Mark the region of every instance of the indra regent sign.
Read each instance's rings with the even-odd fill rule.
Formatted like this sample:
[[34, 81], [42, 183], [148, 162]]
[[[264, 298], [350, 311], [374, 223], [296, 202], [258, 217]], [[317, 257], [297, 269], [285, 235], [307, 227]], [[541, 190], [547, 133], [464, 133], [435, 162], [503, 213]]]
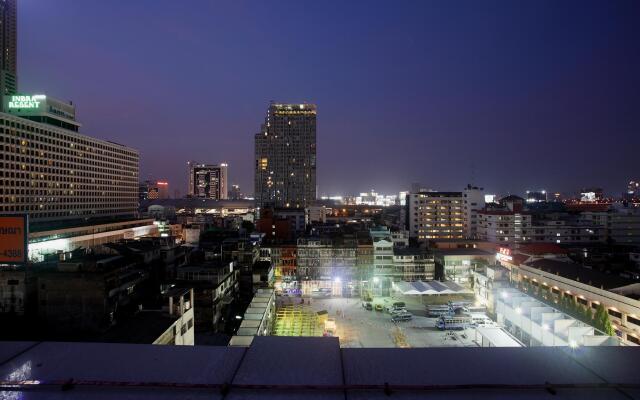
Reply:
[[46, 99], [46, 95], [11, 95], [8, 104], [8, 108], [13, 109], [38, 109], [42, 101]]

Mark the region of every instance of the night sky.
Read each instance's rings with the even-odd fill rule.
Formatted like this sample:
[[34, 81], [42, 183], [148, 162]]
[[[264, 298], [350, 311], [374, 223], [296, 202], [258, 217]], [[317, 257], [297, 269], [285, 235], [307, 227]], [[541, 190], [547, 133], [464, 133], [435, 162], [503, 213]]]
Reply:
[[190, 159], [212, 163], [229, 162], [230, 183], [239, 183], [248, 194], [253, 192], [253, 137], [262, 122], [269, 100], [318, 104], [318, 194], [355, 193], [374, 188], [382, 193], [408, 189], [413, 181], [439, 190], [460, 190], [469, 182], [499, 193], [520, 193], [529, 187], [573, 193], [583, 186], [599, 186], [611, 193], [621, 194], [629, 178], [640, 179], [640, 1], [431, 1], [286, 1], [19, 0], [19, 84], [21, 92], [45, 94], [75, 103], [83, 133], [135, 147], [141, 152], [141, 177], [165, 178], [184, 195], [186, 188], [186, 162]]

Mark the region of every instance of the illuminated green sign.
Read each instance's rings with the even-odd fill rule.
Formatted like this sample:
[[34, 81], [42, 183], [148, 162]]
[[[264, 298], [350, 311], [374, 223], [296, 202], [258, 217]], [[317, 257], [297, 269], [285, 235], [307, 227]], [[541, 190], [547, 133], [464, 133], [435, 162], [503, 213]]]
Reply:
[[31, 95], [33, 96], [25, 95], [11, 95], [8, 104], [8, 109], [38, 109], [42, 101], [47, 99], [45, 95]]

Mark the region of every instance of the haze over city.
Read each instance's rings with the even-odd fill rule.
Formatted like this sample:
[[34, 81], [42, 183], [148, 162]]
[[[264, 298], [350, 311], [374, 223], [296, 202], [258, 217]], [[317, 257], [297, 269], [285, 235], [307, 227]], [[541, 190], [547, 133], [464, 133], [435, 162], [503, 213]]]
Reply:
[[636, 0], [427, 0], [345, 1], [0, 0], [0, 328], [0, 400], [160, 398], [398, 399], [444, 397], [467, 399], [635, 399], [640, 391], [640, 179], [636, 158], [640, 142], [640, 2]]
[[638, 2], [554, 1], [518, 2], [505, 1], [405, 2], [207, 2], [20, 0], [19, 57], [21, 91], [31, 93], [43, 91], [76, 104], [83, 131], [140, 149], [141, 178], [165, 179], [184, 196], [188, 160], [229, 164], [229, 180], [251, 195], [253, 191], [253, 139], [263, 121], [269, 101], [315, 103], [318, 107], [318, 195], [364, 191], [393, 192], [408, 189], [413, 181], [434, 189], [453, 190], [472, 182], [499, 193], [519, 193], [538, 188], [574, 193], [582, 186], [598, 186], [619, 195], [636, 167], [640, 125], [637, 114], [640, 104]]

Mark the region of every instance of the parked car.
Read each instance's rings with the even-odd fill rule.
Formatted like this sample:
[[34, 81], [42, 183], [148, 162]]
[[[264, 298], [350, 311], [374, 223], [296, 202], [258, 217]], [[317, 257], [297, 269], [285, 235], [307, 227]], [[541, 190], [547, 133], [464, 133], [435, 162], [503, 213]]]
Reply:
[[412, 320], [413, 316], [411, 313], [405, 311], [405, 312], [396, 313], [392, 315], [391, 321], [394, 322], [398, 322]]
[[386, 311], [392, 314], [400, 312], [405, 312], [407, 311], [406, 308], [402, 307], [398, 307], [394, 305], [393, 305], [386, 307]]

